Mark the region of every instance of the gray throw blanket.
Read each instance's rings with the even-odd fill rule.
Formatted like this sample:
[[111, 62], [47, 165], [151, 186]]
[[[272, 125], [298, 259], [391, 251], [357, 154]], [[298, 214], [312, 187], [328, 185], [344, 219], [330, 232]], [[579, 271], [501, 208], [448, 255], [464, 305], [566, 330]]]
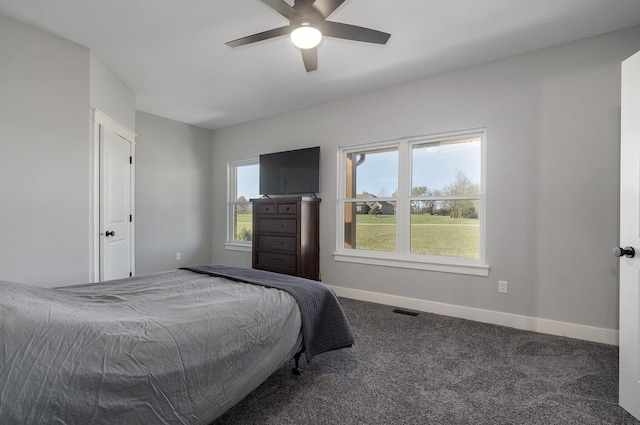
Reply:
[[200, 266], [182, 268], [193, 272], [228, 278], [232, 280], [279, 289], [287, 292], [294, 297], [300, 308], [302, 319], [303, 336], [305, 353], [308, 361], [318, 354], [329, 351], [353, 346], [355, 339], [348, 320], [334, 292], [326, 285], [320, 282], [302, 278], [255, 269], [238, 268], [219, 264], [211, 264]]

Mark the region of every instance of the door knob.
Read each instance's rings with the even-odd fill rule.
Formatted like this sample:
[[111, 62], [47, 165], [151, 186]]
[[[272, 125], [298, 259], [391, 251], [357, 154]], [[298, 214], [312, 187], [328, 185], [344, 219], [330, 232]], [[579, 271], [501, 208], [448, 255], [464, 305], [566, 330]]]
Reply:
[[617, 257], [622, 257], [624, 256], [628, 258], [633, 258], [635, 255], [635, 251], [633, 247], [628, 246], [624, 248], [620, 247], [615, 247], [613, 250], [613, 255]]
[[115, 232], [113, 231], [106, 231], [105, 235], [107, 236], [105, 237], [114, 236], [115, 236]]

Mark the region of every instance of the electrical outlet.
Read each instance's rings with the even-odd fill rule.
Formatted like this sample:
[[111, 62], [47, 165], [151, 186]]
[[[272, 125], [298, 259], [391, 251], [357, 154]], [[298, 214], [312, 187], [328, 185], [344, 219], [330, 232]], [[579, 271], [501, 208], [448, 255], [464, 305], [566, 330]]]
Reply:
[[506, 281], [499, 281], [498, 284], [498, 292], [501, 293], [507, 293], [508, 291], [508, 282]]
[[177, 253], [176, 254], [176, 261], [180, 261], [181, 259], [181, 253], [179, 252]]

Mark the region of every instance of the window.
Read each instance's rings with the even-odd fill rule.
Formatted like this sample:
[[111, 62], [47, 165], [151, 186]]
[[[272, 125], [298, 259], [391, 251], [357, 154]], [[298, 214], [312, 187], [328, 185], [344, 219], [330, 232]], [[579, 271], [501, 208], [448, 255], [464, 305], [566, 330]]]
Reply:
[[252, 206], [250, 199], [259, 197], [259, 162], [256, 158], [255, 160], [250, 160], [231, 162], [228, 165], [228, 195], [227, 248], [232, 249], [250, 249], [252, 238]]
[[488, 268], [484, 263], [484, 210], [485, 206], [484, 171], [485, 130], [475, 130], [351, 147], [340, 148], [340, 160], [337, 251], [334, 255], [335, 260], [481, 275], [488, 276]]

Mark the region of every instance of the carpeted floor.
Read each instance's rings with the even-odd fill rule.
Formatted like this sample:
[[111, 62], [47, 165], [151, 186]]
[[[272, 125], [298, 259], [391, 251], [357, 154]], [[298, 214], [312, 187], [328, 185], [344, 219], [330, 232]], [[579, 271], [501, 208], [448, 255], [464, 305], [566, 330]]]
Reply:
[[341, 300], [357, 338], [355, 347], [319, 355], [311, 363], [301, 362], [304, 373], [298, 377], [291, 374], [292, 362], [279, 370], [262, 385], [213, 424], [342, 424], [582, 424], [640, 424], [617, 404], [618, 390], [618, 347], [541, 334], [426, 313], [415, 317], [394, 313], [392, 307], [347, 299]]

